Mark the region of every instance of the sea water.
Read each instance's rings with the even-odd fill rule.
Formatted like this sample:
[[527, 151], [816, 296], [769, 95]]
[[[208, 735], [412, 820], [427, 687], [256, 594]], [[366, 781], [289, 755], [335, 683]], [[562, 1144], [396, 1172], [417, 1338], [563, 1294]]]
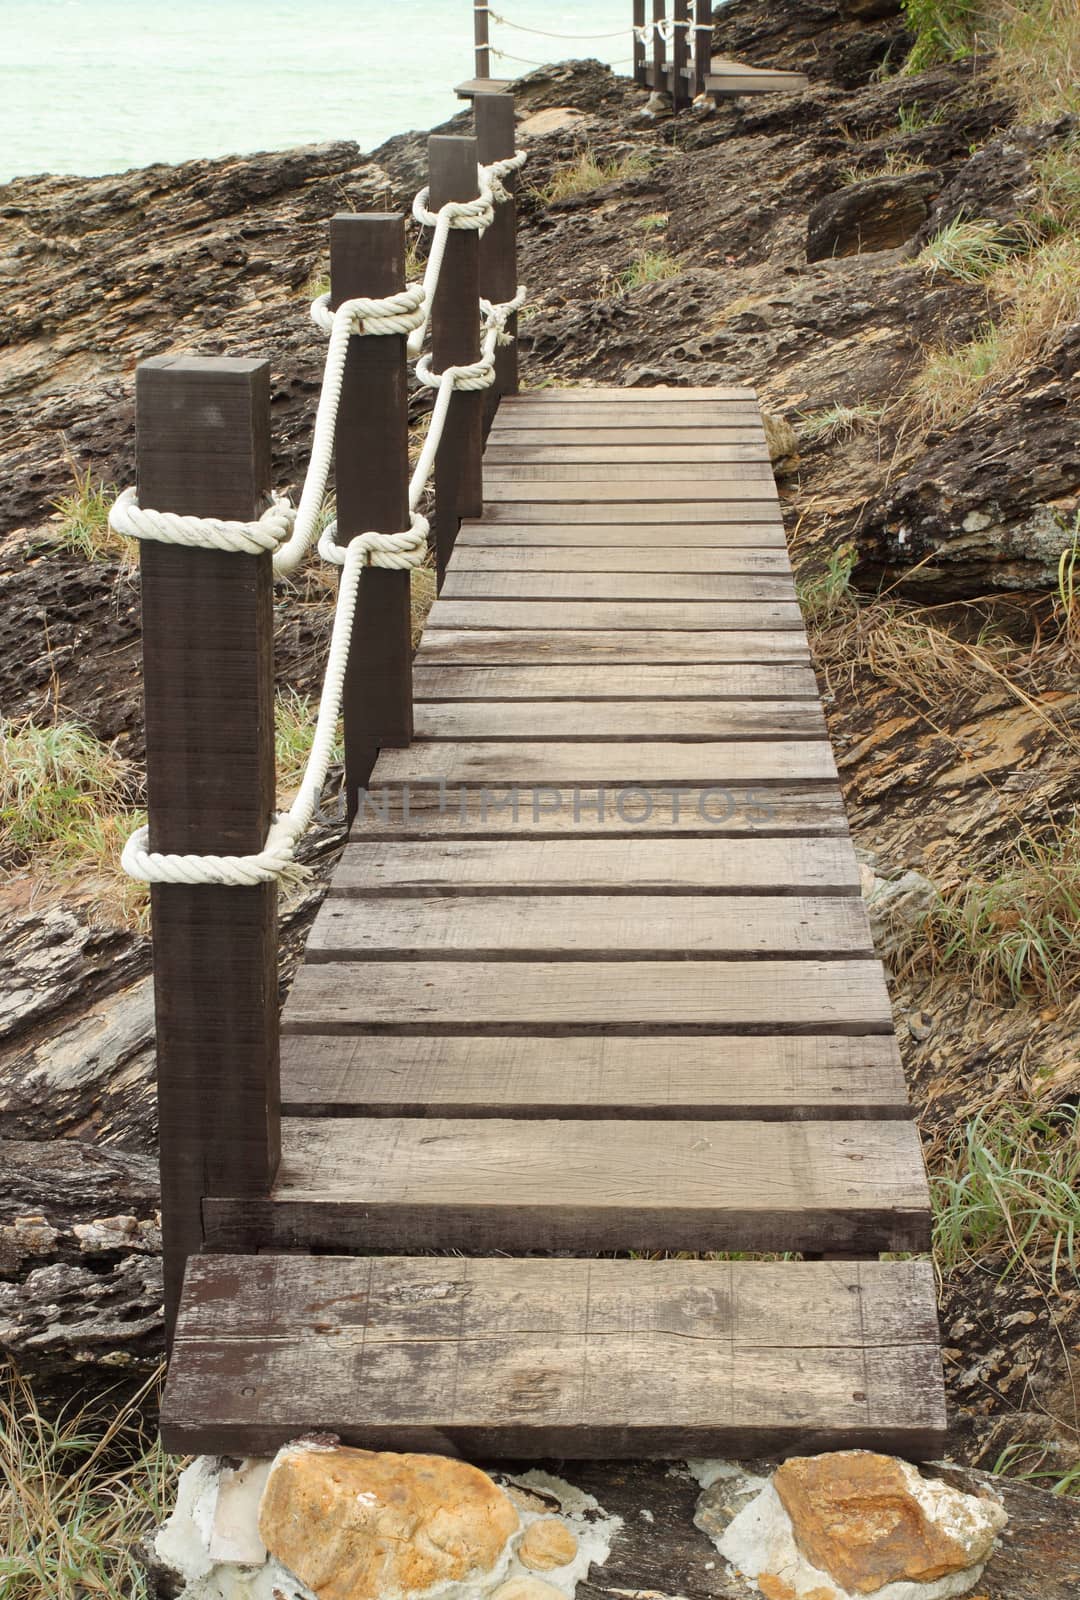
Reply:
[[[160, 161], [171, 162], [348, 138], [369, 149], [396, 132], [435, 125], [461, 108], [452, 86], [473, 76], [473, 0], [88, 0], [0, 0], [0, 182], [34, 172], [104, 174]], [[577, 40], [519, 31], [492, 20], [491, 42], [525, 62], [492, 57], [491, 76], [513, 78], [531, 70], [530, 65], [592, 55], [626, 72], [631, 54], [632, 0], [493, 0], [492, 11], [518, 24], [550, 33], [612, 35]]]

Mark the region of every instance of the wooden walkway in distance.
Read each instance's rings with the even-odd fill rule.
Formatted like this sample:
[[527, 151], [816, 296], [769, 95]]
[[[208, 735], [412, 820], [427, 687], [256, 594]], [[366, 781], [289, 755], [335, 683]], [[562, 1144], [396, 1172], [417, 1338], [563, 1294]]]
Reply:
[[[931, 1232], [927, 1185], [795, 593], [760, 415], [752, 390], [546, 390], [502, 401], [486, 450], [484, 518], [464, 525], [415, 661], [416, 741], [382, 753], [284, 1014], [282, 1166], [272, 1194], [205, 1202], [209, 1254], [190, 1265], [162, 1422], [170, 1447], [256, 1453], [314, 1428], [369, 1446], [517, 1456], [679, 1455], [866, 1446], [925, 1456], [943, 1445], [944, 1413], [932, 1270], [926, 1260], [879, 1261], [881, 1253], [926, 1252]], [[675, 1252], [770, 1253], [774, 1261], [645, 1259]]]

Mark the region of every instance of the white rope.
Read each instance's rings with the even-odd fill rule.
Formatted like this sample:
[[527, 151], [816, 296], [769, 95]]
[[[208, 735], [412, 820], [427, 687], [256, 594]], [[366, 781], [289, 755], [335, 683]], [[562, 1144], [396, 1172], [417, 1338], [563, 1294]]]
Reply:
[[[480, 360], [432, 374], [430, 356], [417, 362], [417, 378], [438, 390], [424, 445], [409, 484], [410, 528], [396, 533], [364, 532], [339, 545], [336, 521], [324, 528], [317, 546], [324, 558], [342, 568], [327, 662], [311, 750], [300, 787], [289, 811], [274, 817], [262, 851], [242, 856], [150, 852], [148, 827], [137, 829], [124, 848], [121, 865], [132, 877], [147, 882], [244, 887], [307, 875], [295, 860], [296, 846], [312, 821], [329, 771], [342, 704], [360, 576], [367, 564], [404, 571], [424, 564], [430, 525], [418, 508], [428, 488], [454, 390], [485, 390], [495, 379], [495, 349], [508, 341], [507, 322], [526, 300], [522, 287], [511, 301], [499, 304], [481, 300], [482, 347]], [[381, 299], [357, 297], [330, 311], [329, 295], [319, 296], [311, 305], [312, 322], [330, 336], [313, 433], [311, 456], [298, 508], [278, 498], [257, 521], [240, 522], [182, 516], [140, 507], [133, 487], [123, 491], [109, 512], [110, 527], [128, 537], [243, 554], [272, 553], [275, 576], [295, 573], [312, 544], [325, 497], [350, 337], [357, 335], [404, 335], [411, 353], [426, 331], [450, 228], [485, 229], [494, 217], [494, 205], [509, 197], [501, 180], [524, 165], [525, 152], [478, 169], [478, 199], [447, 204], [434, 215], [427, 210], [427, 191], [421, 191], [412, 207], [417, 220], [436, 228], [424, 281]]]
[[616, 30], [598, 33], [559, 32], [540, 29], [517, 23], [490, 8], [477, 8], [486, 10], [492, 21], [516, 31], [543, 37], [564, 40], [590, 41], [614, 38], [622, 38], [637, 31], [631, 26], [625, 26]]

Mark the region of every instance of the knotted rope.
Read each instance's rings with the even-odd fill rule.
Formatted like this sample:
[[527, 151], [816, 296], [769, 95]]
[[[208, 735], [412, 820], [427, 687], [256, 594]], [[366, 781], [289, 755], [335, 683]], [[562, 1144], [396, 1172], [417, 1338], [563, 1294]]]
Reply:
[[[325, 527], [317, 543], [320, 555], [342, 568], [327, 661], [312, 746], [301, 785], [288, 811], [274, 818], [262, 850], [249, 855], [178, 854], [149, 851], [147, 826], [133, 833], [122, 854], [122, 866], [132, 877], [146, 882], [246, 886], [307, 876], [295, 859], [296, 846], [313, 819], [329, 770], [341, 710], [361, 572], [368, 564], [401, 571], [424, 564], [430, 525], [418, 509], [430, 481], [454, 390], [484, 390], [495, 380], [495, 348], [510, 340], [506, 325], [527, 297], [520, 287], [513, 300], [502, 304], [480, 301], [483, 333], [481, 359], [433, 374], [430, 357], [421, 357], [416, 367], [418, 381], [437, 390], [427, 435], [409, 486], [410, 528], [392, 533], [366, 531], [338, 544], [336, 520]], [[124, 490], [109, 512], [110, 527], [127, 537], [241, 554], [272, 554], [274, 576], [288, 577], [298, 569], [314, 540], [327, 487], [349, 343], [352, 336], [405, 336], [411, 355], [422, 345], [451, 227], [483, 231], [493, 220], [495, 205], [509, 197], [501, 180], [525, 163], [523, 153], [478, 169], [479, 196], [475, 200], [449, 203], [433, 214], [427, 209], [428, 191], [423, 189], [414, 201], [413, 216], [436, 229], [423, 282], [379, 299], [355, 297], [331, 312], [328, 293], [318, 297], [310, 306], [313, 323], [330, 336], [313, 433], [311, 456], [298, 507], [277, 498], [261, 517], [251, 522], [192, 517], [140, 507], [134, 487]]]

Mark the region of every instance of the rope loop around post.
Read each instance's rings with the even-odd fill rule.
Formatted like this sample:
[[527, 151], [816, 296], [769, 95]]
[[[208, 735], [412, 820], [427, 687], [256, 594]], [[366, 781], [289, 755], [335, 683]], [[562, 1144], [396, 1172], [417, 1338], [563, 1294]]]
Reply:
[[252, 523], [188, 516], [140, 507], [135, 487], [129, 487], [120, 494], [109, 510], [109, 528], [120, 536], [194, 548], [249, 555], [274, 554], [291, 535], [296, 515], [294, 508], [285, 499], [275, 499], [263, 516]]

